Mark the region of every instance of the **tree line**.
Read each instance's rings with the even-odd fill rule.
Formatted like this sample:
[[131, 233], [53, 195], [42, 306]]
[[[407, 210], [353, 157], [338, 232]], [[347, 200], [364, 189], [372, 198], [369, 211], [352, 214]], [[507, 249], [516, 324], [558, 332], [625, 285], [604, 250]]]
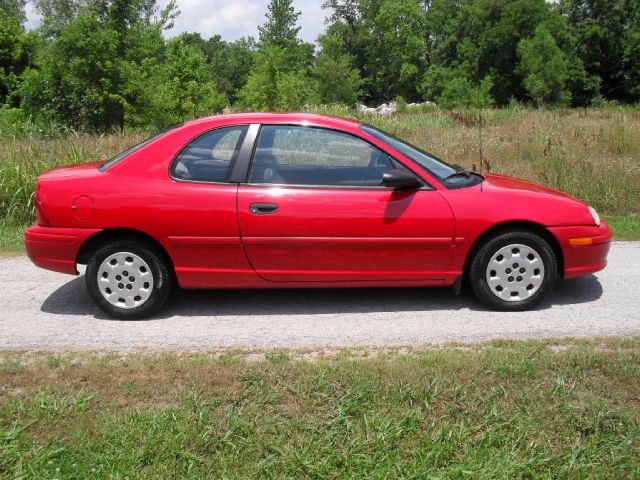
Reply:
[[631, 104], [640, 100], [640, 0], [419, 0], [326, 0], [323, 6], [329, 14], [325, 30], [314, 45], [300, 40], [299, 14], [289, 0], [270, 0], [264, 24], [258, 27], [258, 36], [228, 41], [217, 35], [205, 39], [199, 33], [183, 33], [169, 40], [164, 37], [180, 13], [174, 0], [161, 10], [156, 0], [34, 0], [34, 7], [43, 18], [38, 28], [25, 30], [25, 0], [0, 0], [0, 106], [13, 116], [90, 131], [102, 131], [127, 127], [163, 128], [186, 119], [220, 112], [228, 105], [237, 110], [294, 110], [310, 104], [376, 104], [395, 99], [403, 101], [434, 101], [443, 108], [505, 105], [515, 101], [540, 106], [551, 104], [578, 107], [609, 101]]

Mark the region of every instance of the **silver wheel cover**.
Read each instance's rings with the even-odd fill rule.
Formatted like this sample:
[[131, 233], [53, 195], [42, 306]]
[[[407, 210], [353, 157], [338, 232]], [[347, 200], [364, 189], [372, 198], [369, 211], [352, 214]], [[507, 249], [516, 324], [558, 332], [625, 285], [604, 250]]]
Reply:
[[545, 272], [544, 266], [541, 256], [531, 247], [520, 244], [513, 244], [500, 248], [489, 260], [486, 271], [486, 279], [491, 292], [500, 299], [510, 302], [517, 302], [525, 300], [535, 294], [543, 284]]
[[130, 252], [117, 252], [105, 258], [98, 269], [97, 278], [98, 289], [104, 298], [113, 306], [123, 309], [132, 309], [144, 304], [150, 297], [154, 287], [154, 279], [150, 268], [146, 261], [137, 255]]

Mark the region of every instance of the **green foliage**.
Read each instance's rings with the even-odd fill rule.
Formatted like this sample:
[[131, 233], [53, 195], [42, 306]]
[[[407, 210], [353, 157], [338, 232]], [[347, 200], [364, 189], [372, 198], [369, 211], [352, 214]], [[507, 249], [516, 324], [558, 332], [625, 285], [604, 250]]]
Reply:
[[239, 93], [239, 107], [246, 110], [271, 111], [283, 111], [300, 109], [306, 104], [318, 103], [317, 88], [314, 82], [302, 67], [297, 67], [289, 52], [282, 47], [273, 45], [264, 45], [256, 57], [255, 65], [244, 88]]
[[103, 28], [95, 14], [89, 11], [76, 17], [68, 27], [52, 42], [46, 46], [40, 57], [39, 69], [30, 69], [25, 73], [21, 91], [22, 101], [26, 111], [33, 115], [42, 115], [53, 121], [68, 124], [75, 128], [94, 130], [104, 130], [112, 126], [123, 126], [125, 101], [121, 94], [120, 59], [118, 52], [118, 35], [116, 31]]
[[640, 31], [632, 31], [628, 33], [625, 43], [623, 55], [624, 69], [626, 73], [624, 77], [625, 85], [628, 97], [634, 101], [640, 100]]
[[611, 0], [607, 1], [587, 0], [560, 0], [558, 9], [566, 16], [571, 29], [577, 38], [577, 52], [587, 73], [598, 78], [600, 82], [602, 95], [609, 100], [632, 102], [640, 99], [639, 92], [637, 87], [640, 80], [637, 70], [637, 63], [633, 59], [638, 49], [638, 37], [640, 30], [640, 3], [636, 0]]
[[266, 23], [258, 28], [260, 41], [262, 45], [268, 45], [277, 46], [285, 48], [299, 44], [298, 35], [300, 28], [297, 23], [300, 12], [296, 12], [292, 4], [292, 0], [271, 0], [267, 6]]
[[[189, 118], [219, 112], [226, 104], [226, 98], [218, 92], [203, 52], [179, 39], [165, 43], [160, 32], [172, 23], [175, 3], [171, 1], [156, 20], [157, 7], [154, 0], [140, 0], [132, 2], [108, 2], [93, 0], [84, 6], [73, 3], [43, 1], [38, 4], [45, 14], [43, 27], [54, 33], [54, 38], [44, 46], [36, 66], [26, 71], [20, 91], [24, 110], [32, 115], [82, 130], [103, 131], [128, 125], [162, 128]], [[53, 15], [61, 10], [68, 13], [69, 17]]]
[[198, 33], [185, 33], [181, 35], [183, 43], [194, 46], [204, 54], [212, 77], [221, 93], [228, 98], [230, 103], [235, 103], [237, 92], [245, 85], [253, 64], [256, 46], [254, 38], [241, 38], [233, 42], [227, 42], [221, 39], [220, 35], [215, 35], [207, 40], [203, 39]]
[[300, 110], [305, 105], [319, 102], [318, 87], [310, 72], [313, 59], [313, 45], [301, 42], [297, 37], [299, 28], [296, 24], [299, 13], [293, 9], [291, 0], [271, 0], [268, 6], [267, 20], [263, 26], [259, 27], [261, 45], [255, 56], [255, 62], [245, 85], [238, 94], [238, 108], [246, 110], [277, 111]]
[[251, 110], [298, 109], [311, 102], [352, 105], [361, 102], [377, 105], [402, 96], [408, 103], [434, 99], [445, 108], [471, 108], [475, 104], [507, 106], [512, 99], [524, 103], [584, 106], [612, 101], [628, 103], [640, 101], [640, 5], [637, 0], [561, 0], [554, 2], [535, 0], [324, 0], [329, 14], [327, 29], [318, 37], [319, 51], [299, 39], [299, 13], [291, 0], [270, 0], [265, 21], [259, 28], [259, 42], [249, 37], [227, 42], [217, 34], [207, 39], [196, 33], [180, 34], [179, 45], [165, 39], [162, 31], [171, 28], [179, 12], [174, 0], [159, 4], [159, 0], [33, 0], [32, 4], [42, 17], [39, 28], [27, 33], [23, 27], [25, 0], [0, 0], [0, 106], [21, 107], [34, 124], [64, 126], [78, 130], [105, 131], [133, 126], [161, 128], [173, 122], [219, 111], [225, 106]]
[[0, 21], [3, 19], [7, 20], [10, 19], [16, 19], [20, 24], [26, 20], [26, 16], [24, 10], [26, 4], [26, 0], [0, 0], [0, 12], [1, 16]]
[[350, 58], [344, 54], [337, 57], [331, 57], [323, 52], [318, 55], [317, 63], [314, 71], [314, 75], [317, 81], [320, 101], [324, 103], [341, 103], [351, 106], [355, 105], [359, 99], [363, 82], [357, 69], [352, 68]]
[[21, 81], [21, 76], [25, 69], [32, 63], [37, 45], [35, 36], [26, 34], [17, 14], [9, 15], [2, 14], [0, 18], [0, 105], [5, 104], [14, 107], [20, 105], [18, 91]]
[[[143, 108], [137, 108], [134, 104], [128, 113], [127, 124], [135, 126], [150, 126], [157, 131], [193, 118], [220, 113], [228, 101], [217, 89], [203, 53], [195, 47], [185, 43], [180, 36], [168, 42], [165, 54], [165, 63], [149, 65], [148, 72], [148, 80], [140, 82], [140, 92], [143, 102]], [[143, 64], [142, 75], [146, 73]]]
[[490, 107], [495, 103], [491, 92], [493, 85], [493, 80], [489, 75], [476, 84], [474, 84], [466, 77], [458, 72], [451, 69], [439, 67], [432, 67], [427, 72], [420, 88], [427, 98], [431, 100], [435, 100], [440, 108], [451, 109], [458, 107], [467, 108], [474, 108], [478, 109]]
[[557, 45], [554, 39], [544, 26], [538, 26], [532, 39], [522, 39], [518, 45], [518, 53], [520, 60], [518, 69], [523, 77], [523, 85], [534, 100], [539, 107], [545, 103], [560, 103], [564, 101], [566, 96], [564, 89], [567, 76], [567, 69], [564, 55]]
[[386, 101], [400, 95], [411, 101], [419, 98], [416, 87], [427, 65], [428, 50], [426, 40], [426, 10], [416, 0], [387, 0], [377, 1], [327, 0], [324, 5], [335, 13], [329, 18], [334, 22], [328, 27], [326, 36], [333, 39], [331, 57], [338, 59], [339, 53], [349, 58], [354, 68], [359, 71], [363, 79], [362, 89], [365, 99], [373, 104]]

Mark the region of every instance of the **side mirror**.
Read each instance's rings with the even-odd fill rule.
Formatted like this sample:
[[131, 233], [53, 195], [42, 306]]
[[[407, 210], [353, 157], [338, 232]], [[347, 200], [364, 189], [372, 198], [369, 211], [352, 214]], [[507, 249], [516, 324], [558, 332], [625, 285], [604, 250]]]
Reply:
[[386, 187], [397, 189], [415, 189], [419, 188], [423, 185], [418, 178], [412, 173], [399, 169], [394, 169], [383, 174], [382, 185]]

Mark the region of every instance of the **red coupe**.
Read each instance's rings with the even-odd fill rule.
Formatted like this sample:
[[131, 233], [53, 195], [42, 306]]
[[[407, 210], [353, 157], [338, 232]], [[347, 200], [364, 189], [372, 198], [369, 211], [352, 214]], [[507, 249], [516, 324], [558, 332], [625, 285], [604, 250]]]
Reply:
[[175, 283], [186, 289], [399, 286], [454, 286], [458, 291], [464, 278], [478, 299], [491, 309], [516, 311], [533, 308], [553, 287], [558, 277], [569, 278], [604, 269], [612, 232], [591, 207], [565, 194], [522, 180], [491, 174], [481, 175], [444, 162], [418, 148], [373, 127], [352, 120], [312, 114], [253, 114], [223, 115], [192, 121], [145, 141], [107, 161], [60, 168], [40, 175], [35, 200], [37, 222], [26, 231], [25, 244], [29, 256], [38, 267], [78, 275], [77, 264], [86, 264], [86, 284], [90, 295], [107, 314], [122, 319], [143, 318], [162, 307]]

